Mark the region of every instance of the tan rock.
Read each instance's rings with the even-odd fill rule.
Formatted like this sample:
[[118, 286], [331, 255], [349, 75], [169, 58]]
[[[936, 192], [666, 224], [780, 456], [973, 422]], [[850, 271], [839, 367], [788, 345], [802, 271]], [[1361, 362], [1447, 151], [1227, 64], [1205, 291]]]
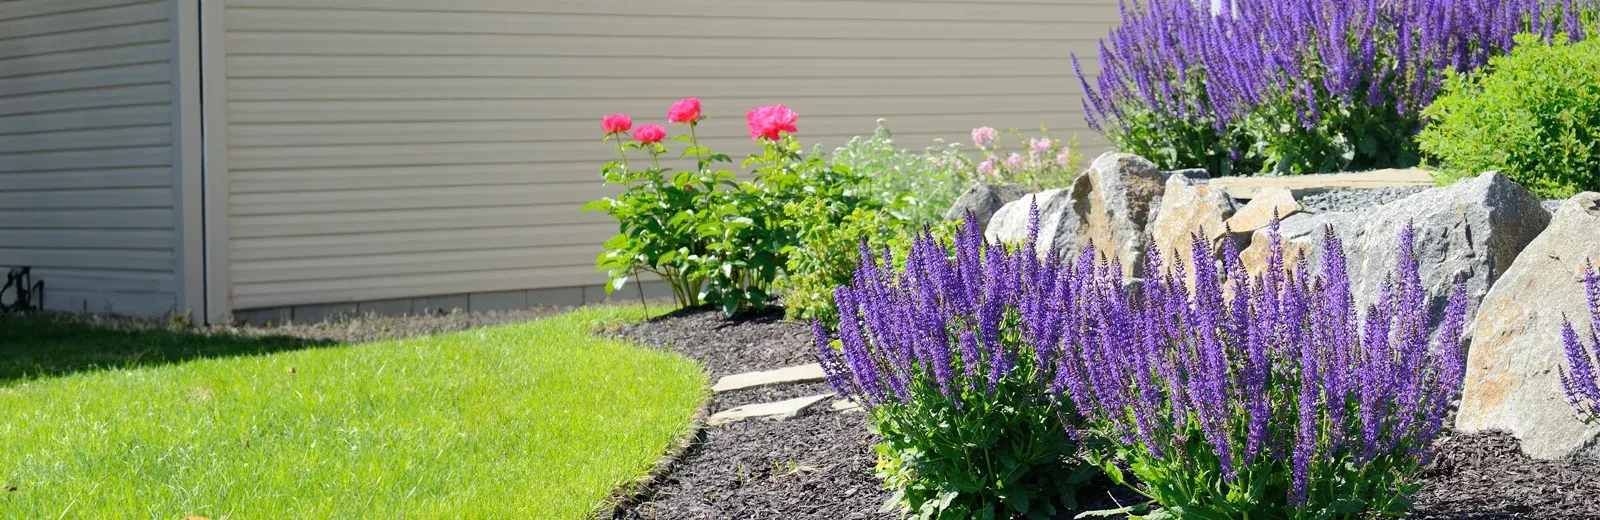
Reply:
[[715, 426], [755, 418], [762, 418], [772, 420], [781, 420], [793, 418], [808, 412], [817, 405], [835, 394], [820, 394], [781, 401], [740, 406], [714, 414], [707, 421], [708, 425]]
[[1269, 225], [1275, 213], [1281, 220], [1301, 211], [1301, 207], [1290, 190], [1282, 187], [1268, 187], [1255, 192], [1255, 197], [1238, 209], [1225, 223], [1232, 232], [1247, 235]]
[[774, 384], [801, 382], [821, 381], [826, 377], [819, 364], [811, 364], [794, 366], [765, 371], [743, 373], [726, 376], [719, 379], [712, 389], [715, 393]]
[[1457, 427], [1462, 431], [1505, 430], [1520, 438], [1523, 451], [1534, 457], [1552, 459], [1574, 456], [1600, 456], [1600, 424], [1586, 425], [1575, 418], [1559, 384], [1558, 373], [1567, 365], [1560, 334], [1564, 316], [1572, 319], [1579, 330], [1588, 325], [1588, 309], [1580, 277], [1584, 264], [1590, 259], [1600, 260], [1600, 193], [1589, 192], [1565, 201], [1547, 228], [1525, 248], [1487, 294], [1472, 325], [1472, 345], [1469, 352], [1463, 400], [1457, 418]]
[[[1333, 212], [1319, 214], [1297, 213], [1281, 221], [1279, 231], [1283, 246], [1285, 263], [1289, 264], [1299, 259], [1302, 253], [1312, 273], [1317, 272], [1325, 237], [1325, 229], [1331, 225], [1343, 242], [1347, 260], [1357, 255], [1364, 224], [1365, 213]], [[1270, 240], [1270, 228], [1265, 226], [1253, 231], [1246, 248], [1240, 254], [1241, 262], [1251, 276], [1261, 275], [1268, 260], [1268, 251]]]
[[1257, 191], [1270, 188], [1283, 188], [1291, 190], [1297, 197], [1337, 189], [1366, 189], [1396, 187], [1435, 186], [1432, 172], [1415, 168], [1411, 169], [1388, 169], [1363, 172], [1284, 176], [1246, 176], [1217, 178], [1212, 184], [1224, 190], [1237, 199], [1253, 199], [1258, 197]]
[[1145, 228], [1151, 212], [1151, 201], [1163, 192], [1165, 176], [1153, 163], [1136, 155], [1112, 152], [1104, 154], [1095, 160], [1088, 171], [1078, 177], [1071, 190], [1072, 206], [1080, 221], [1076, 242], [1079, 249], [1092, 242], [1102, 256], [1116, 258], [1124, 267], [1125, 272], [1136, 275], [1142, 270], [1146, 245]]
[[1193, 272], [1191, 236], [1203, 233], [1214, 247], [1220, 245], [1220, 240], [1224, 233], [1224, 222], [1235, 214], [1236, 205], [1232, 198], [1225, 193], [1180, 174], [1174, 174], [1166, 180], [1159, 211], [1151, 225], [1151, 239], [1162, 256], [1163, 265], [1170, 267], [1178, 260], [1184, 261], [1186, 272]]

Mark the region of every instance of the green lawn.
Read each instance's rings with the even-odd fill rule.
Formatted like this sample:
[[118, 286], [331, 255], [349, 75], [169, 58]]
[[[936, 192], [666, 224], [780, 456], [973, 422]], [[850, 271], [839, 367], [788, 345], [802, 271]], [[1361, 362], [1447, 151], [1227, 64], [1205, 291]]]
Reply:
[[171, 332], [126, 333], [79, 325], [0, 317], [0, 518], [179, 518], [189, 515], [223, 518], [523, 518], [577, 520], [590, 516], [616, 486], [636, 479], [686, 432], [688, 420], [706, 398], [707, 375], [688, 359], [590, 335], [596, 327], [645, 317], [639, 307], [598, 307], [528, 323], [421, 338], [350, 346], [274, 338], [211, 337]]

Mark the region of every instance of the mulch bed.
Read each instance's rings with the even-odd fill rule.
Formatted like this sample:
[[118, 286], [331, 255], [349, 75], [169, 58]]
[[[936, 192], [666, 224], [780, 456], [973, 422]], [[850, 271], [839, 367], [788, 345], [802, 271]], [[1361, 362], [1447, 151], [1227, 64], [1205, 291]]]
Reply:
[[[823, 410], [788, 421], [749, 421], [707, 428], [690, 448], [642, 495], [611, 512], [616, 519], [826, 518], [834, 520], [899, 517], [875, 512], [889, 494], [873, 474], [875, 457], [870, 447], [878, 440], [866, 432], [866, 414]], [[1427, 520], [1462, 519], [1600, 519], [1600, 460], [1559, 462], [1531, 460], [1520, 452], [1514, 438], [1501, 432], [1453, 436], [1441, 442], [1436, 460], [1426, 471], [1427, 482], [1417, 497], [1414, 518]], [[783, 321], [777, 307], [757, 316], [726, 320], [716, 310], [687, 309], [647, 322], [624, 327], [613, 333], [655, 347], [669, 349], [703, 362], [713, 377], [815, 362], [807, 325]], [[712, 413], [740, 405], [831, 392], [825, 383], [808, 383], [736, 391], [717, 396], [710, 405]], [[1138, 501], [1131, 492], [1103, 488], [1084, 491], [1086, 509], [1110, 509]]]

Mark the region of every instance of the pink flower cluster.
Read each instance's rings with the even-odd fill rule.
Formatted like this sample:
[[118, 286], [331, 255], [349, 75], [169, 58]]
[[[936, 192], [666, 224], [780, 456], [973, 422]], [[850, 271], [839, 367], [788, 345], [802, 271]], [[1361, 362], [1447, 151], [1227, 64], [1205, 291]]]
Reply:
[[[796, 133], [798, 114], [783, 104], [759, 107], [747, 112], [747, 124], [752, 140], [765, 139], [775, 141], [781, 138], [781, 133]], [[669, 108], [666, 121], [673, 123], [695, 125], [704, 119], [700, 99], [691, 97], [680, 100]], [[608, 135], [624, 134], [633, 128], [632, 118], [625, 114], [612, 114], [602, 117], [602, 131]], [[632, 136], [637, 141], [645, 144], [658, 143], [666, 137], [665, 129], [655, 124], [645, 124], [634, 130]]]
[[795, 124], [799, 115], [784, 105], [777, 105], [759, 107], [747, 112], [747, 123], [752, 140], [765, 139], [775, 141], [780, 139], [780, 132], [795, 133], [797, 129]]

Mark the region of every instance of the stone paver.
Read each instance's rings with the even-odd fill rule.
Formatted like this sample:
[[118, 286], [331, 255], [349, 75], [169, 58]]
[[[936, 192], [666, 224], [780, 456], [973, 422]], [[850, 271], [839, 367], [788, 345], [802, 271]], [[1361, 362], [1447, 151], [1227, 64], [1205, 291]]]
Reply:
[[1389, 169], [1355, 173], [1254, 177], [1226, 177], [1212, 179], [1211, 185], [1219, 187], [1237, 199], [1253, 199], [1261, 189], [1273, 187], [1288, 188], [1297, 199], [1307, 194], [1337, 189], [1368, 189], [1394, 187], [1435, 186], [1431, 172], [1414, 168], [1410, 169]]
[[831, 406], [831, 409], [835, 411], [845, 412], [860, 411], [865, 411], [865, 409], [859, 404], [848, 399], [843, 399], [835, 401]]
[[714, 414], [708, 419], [707, 425], [714, 426], [755, 418], [763, 418], [773, 420], [782, 420], [792, 418], [800, 415], [834, 394], [820, 394], [781, 401], [740, 406]]
[[773, 384], [820, 381], [826, 378], [819, 364], [814, 363], [805, 365], [792, 366], [768, 371], [752, 372], [731, 375], [720, 378], [712, 388], [713, 392], [723, 392]]

